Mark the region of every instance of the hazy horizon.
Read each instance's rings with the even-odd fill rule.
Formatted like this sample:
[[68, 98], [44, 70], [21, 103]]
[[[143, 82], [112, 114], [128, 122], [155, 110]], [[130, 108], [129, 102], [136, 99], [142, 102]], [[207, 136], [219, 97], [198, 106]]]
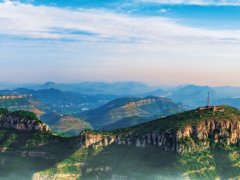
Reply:
[[154, 87], [165, 88], [172, 88], [183, 87], [191, 85], [196, 86], [203, 86], [201, 87], [207, 86], [212, 88], [217, 87], [240, 87], [240, 86], [233, 86], [229, 85], [221, 86], [213, 86], [206, 84], [200, 85], [202, 84], [192, 84], [190, 83], [186, 84], [182, 84], [174, 83], [164, 84], [156, 82], [151, 82], [131, 81], [89, 81], [74, 80], [70, 81], [51, 81], [27, 82], [23, 82], [5, 81], [0, 81], [0, 83], [13, 84], [17, 85], [18, 83], [20, 88], [22, 84], [22, 86], [25, 84], [26, 85], [45, 85], [43, 84], [48, 83], [65, 84], [77, 84], [89, 82], [90, 83], [104, 83], [108, 84], [121, 83], [126, 83], [130, 82], [141, 83], [146, 85], [150, 87]]

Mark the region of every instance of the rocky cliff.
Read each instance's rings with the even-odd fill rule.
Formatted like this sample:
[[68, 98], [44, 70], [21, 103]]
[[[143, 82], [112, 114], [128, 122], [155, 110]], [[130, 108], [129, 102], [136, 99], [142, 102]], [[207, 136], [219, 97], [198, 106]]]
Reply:
[[[160, 119], [152, 122], [146, 123], [144, 125], [112, 131], [83, 131], [80, 135], [78, 139], [79, 146], [86, 147], [92, 146], [96, 148], [100, 146], [106, 146], [112, 143], [133, 145], [144, 148], [147, 144], [163, 148], [167, 151], [175, 151], [179, 153], [183, 153], [198, 150], [202, 150], [207, 148], [211, 145], [227, 145], [239, 143], [238, 139], [240, 139], [240, 130], [239, 111], [225, 106], [228, 111], [226, 112], [220, 112], [214, 113], [211, 109], [202, 111], [197, 110], [186, 112], [179, 115], [174, 115], [170, 118], [166, 116], [165, 121]], [[176, 118], [175, 123], [176, 127], [165, 126], [166, 129], [160, 127], [168, 122], [170, 124], [172, 118]], [[187, 121], [188, 120], [194, 116], [198, 118]], [[185, 121], [180, 122], [182, 117], [185, 117]], [[232, 113], [234, 111], [237, 113]]]
[[18, 117], [15, 117], [10, 114], [6, 114], [4, 115], [0, 115], [0, 127], [8, 128], [12, 128], [20, 130], [34, 131], [32, 130], [41, 131], [51, 131], [48, 125], [43, 123], [40, 121], [28, 119], [22, 119]]
[[16, 99], [27, 98], [32, 97], [32, 94], [19, 94], [17, 95], [0, 95], [0, 99]]

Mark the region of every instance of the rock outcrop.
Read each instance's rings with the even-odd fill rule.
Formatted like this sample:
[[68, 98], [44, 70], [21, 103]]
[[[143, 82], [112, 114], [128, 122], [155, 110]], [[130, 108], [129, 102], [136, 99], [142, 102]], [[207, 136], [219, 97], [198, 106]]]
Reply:
[[0, 99], [16, 99], [27, 98], [32, 97], [32, 94], [20, 94], [18, 95], [0, 95]]
[[97, 148], [100, 146], [106, 146], [114, 142], [118, 144], [133, 145], [144, 148], [147, 145], [151, 145], [161, 147], [168, 151], [175, 151], [179, 153], [184, 153], [193, 151], [206, 149], [212, 144], [221, 144], [226, 145], [235, 144], [239, 143], [238, 138], [240, 139], [240, 121], [218, 120], [213, 119], [200, 123], [197, 125], [188, 126], [183, 129], [179, 130], [167, 130], [163, 132], [155, 131], [148, 132], [143, 134], [139, 132], [137, 134], [136, 132], [131, 135], [121, 136], [117, 136], [101, 135], [100, 133], [94, 134], [86, 133], [83, 131], [78, 138], [78, 145], [82, 147], [88, 148], [90, 146]]
[[71, 180], [75, 180], [83, 175], [81, 174], [70, 174], [72, 173], [65, 174], [57, 173], [52, 176], [46, 175], [40, 173], [36, 173], [32, 176], [32, 180], [50, 180], [48, 179], [55, 180], [64, 179]]
[[21, 119], [17, 117], [13, 117], [9, 114], [7, 115], [1, 115], [0, 118], [0, 127], [9, 128], [11, 128], [20, 130], [35, 131], [33, 130], [40, 131], [51, 131], [48, 125], [41, 122], [41, 121]]

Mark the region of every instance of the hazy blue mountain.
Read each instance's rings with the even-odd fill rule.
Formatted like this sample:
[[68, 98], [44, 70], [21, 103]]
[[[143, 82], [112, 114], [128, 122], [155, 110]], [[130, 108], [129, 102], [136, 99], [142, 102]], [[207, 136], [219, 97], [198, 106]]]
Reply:
[[230, 98], [239, 96], [240, 98], [240, 87], [224, 86], [220, 87], [215, 87], [211, 88], [213, 89], [217, 92], [219, 93], [221, 98]]
[[58, 84], [53, 82], [47, 82], [43, 84], [25, 85], [23, 85], [23, 87], [36, 90], [54, 88], [54, 89], [58, 89], [64, 91], [71, 91], [89, 95], [94, 94], [106, 94], [127, 95], [133, 95], [146, 93], [157, 90], [159, 88], [155, 87], [150, 87], [144, 84], [145, 83], [130, 81], [132, 82], [117, 82], [113, 83], [99, 82], [90, 82], [70, 83], [62, 83]]
[[152, 96], [161, 97], [170, 96], [171, 94], [171, 92], [165, 91], [161, 89], [157, 89], [156, 91], [151, 92], [139, 95], [137, 96], [141, 97]]
[[184, 87], [176, 91], [173, 91], [170, 96], [167, 97], [171, 98], [174, 101], [183, 103], [184, 105], [190, 109], [193, 109], [199, 106], [203, 106], [207, 105], [208, 93], [209, 91], [210, 95], [210, 105], [220, 105], [224, 104], [238, 108], [240, 108], [239, 104], [240, 92], [240, 87], [232, 87], [228, 86], [220, 87], [197, 86], [193, 85], [189, 85], [189, 86]]
[[0, 95], [6, 95], [11, 93], [11, 91], [9, 90], [0, 90]]
[[14, 83], [3, 81], [5, 82], [0, 82], [0, 90], [5, 90], [14, 89], [20, 87], [21, 87], [21, 83]]

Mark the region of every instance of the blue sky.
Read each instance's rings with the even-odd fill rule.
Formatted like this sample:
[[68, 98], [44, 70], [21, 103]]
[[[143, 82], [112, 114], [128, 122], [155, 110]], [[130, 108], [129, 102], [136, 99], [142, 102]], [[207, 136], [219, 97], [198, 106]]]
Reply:
[[65, 82], [77, 79], [89, 81], [131, 81], [154, 82], [158, 84], [184, 84], [189, 83], [214, 86], [227, 85], [240, 86], [236, 78], [239, 74], [240, 64], [239, 60], [240, 54], [240, 1], [217, 0], [128, 0], [124, 1], [108, 0], [55, 0], [51, 1], [43, 0], [0, 1], [0, 63], [0, 81], [29, 82], [42, 82], [46, 81]]

